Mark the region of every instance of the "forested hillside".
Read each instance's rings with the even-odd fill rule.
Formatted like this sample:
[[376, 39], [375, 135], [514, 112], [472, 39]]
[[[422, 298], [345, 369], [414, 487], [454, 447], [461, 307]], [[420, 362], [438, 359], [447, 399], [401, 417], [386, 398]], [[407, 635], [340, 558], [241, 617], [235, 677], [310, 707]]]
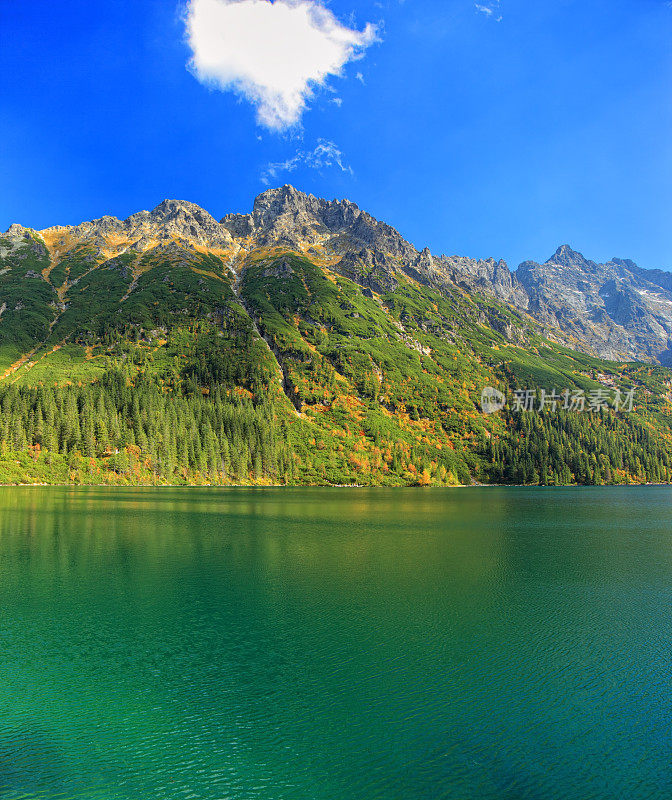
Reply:
[[[122, 221], [107, 217], [73, 228], [53, 228], [39, 232], [14, 225], [0, 240], [0, 482], [275, 484], [446, 485], [492, 482], [545, 484], [668, 481], [672, 474], [671, 371], [654, 363], [603, 361], [586, 346], [572, 350], [562, 336], [493, 293], [466, 286], [426, 251], [418, 252], [395, 232], [346, 201], [327, 203], [285, 187], [260, 195], [251, 215], [229, 215], [219, 223], [194, 204], [171, 201]], [[616, 411], [608, 402], [597, 408], [515, 410], [513, 391], [594, 393], [633, 392], [632, 409]], [[484, 386], [500, 389], [508, 403], [499, 413], [484, 414], [479, 403]]]

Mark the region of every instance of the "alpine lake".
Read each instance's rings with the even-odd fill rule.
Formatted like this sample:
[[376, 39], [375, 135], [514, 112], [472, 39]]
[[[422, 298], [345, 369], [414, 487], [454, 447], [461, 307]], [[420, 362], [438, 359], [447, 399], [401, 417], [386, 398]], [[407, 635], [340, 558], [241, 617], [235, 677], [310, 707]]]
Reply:
[[137, 489], [6, 487], [0, 489], [0, 799], [5, 800], [569, 800], [672, 798], [672, 489], [663, 487], [403, 489]]

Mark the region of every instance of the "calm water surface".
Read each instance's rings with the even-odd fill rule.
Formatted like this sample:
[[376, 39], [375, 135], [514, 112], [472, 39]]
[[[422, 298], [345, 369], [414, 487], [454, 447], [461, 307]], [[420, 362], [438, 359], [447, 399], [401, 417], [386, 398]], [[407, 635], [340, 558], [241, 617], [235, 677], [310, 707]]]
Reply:
[[652, 488], [405, 490], [131, 490], [34, 488], [0, 488], [0, 799], [5, 800], [174, 800], [362, 800], [672, 798], [672, 490]]

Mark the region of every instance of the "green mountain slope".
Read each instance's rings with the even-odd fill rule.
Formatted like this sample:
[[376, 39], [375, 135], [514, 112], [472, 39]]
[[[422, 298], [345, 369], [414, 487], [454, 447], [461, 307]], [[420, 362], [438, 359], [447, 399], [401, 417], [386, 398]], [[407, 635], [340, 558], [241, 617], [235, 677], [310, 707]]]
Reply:
[[[437, 485], [478, 482], [579, 483], [668, 481], [672, 473], [671, 371], [651, 364], [607, 362], [551, 340], [536, 320], [491, 295], [461, 287], [424, 250], [421, 254], [394, 231], [348, 203], [327, 203], [284, 187], [258, 197], [252, 215], [230, 215], [219, 223], [195, 205], [171, 201], [122, 221], [109, 217], [73, 228], [54, 228], [39, 232], [13, 225], [0, 241], [0, 482]], [[512, 410], [512, 393], [517, 389], [586, 392], [614, 390], [634, 391], [633, 411]], [[483, 387], [495, 387], [508, 395], [509, 406], [499, 413], [484, 415], [479, 404]]]

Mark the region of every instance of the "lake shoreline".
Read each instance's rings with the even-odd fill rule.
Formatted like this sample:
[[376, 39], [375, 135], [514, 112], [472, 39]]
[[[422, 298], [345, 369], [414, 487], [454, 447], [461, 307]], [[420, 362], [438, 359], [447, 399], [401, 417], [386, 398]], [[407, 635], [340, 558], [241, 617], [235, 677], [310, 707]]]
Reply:
[[295, 490], [326, 489], [380, 489], [401, 490], [405, 489], [438, 490], [494, 488], [549, 489], [584, 488], [623, 488], [646, 487], [671, 487], [672, 483], [666, 482], [653, 483], [609, 484], [566, 484], [552, 485], [530, 484], [486, 484], [482, 483], [435, 486], [406, 485], [396, 486], [357, 484], [299, 484], [295, 485], [279, 484], [126, 484], [92, 483], [77, 484], [73, 483], [0, 483], [0, 488], [87, 488], [142, 489], [191, 489], [208, 488], [231, 489], [291, 489]]

